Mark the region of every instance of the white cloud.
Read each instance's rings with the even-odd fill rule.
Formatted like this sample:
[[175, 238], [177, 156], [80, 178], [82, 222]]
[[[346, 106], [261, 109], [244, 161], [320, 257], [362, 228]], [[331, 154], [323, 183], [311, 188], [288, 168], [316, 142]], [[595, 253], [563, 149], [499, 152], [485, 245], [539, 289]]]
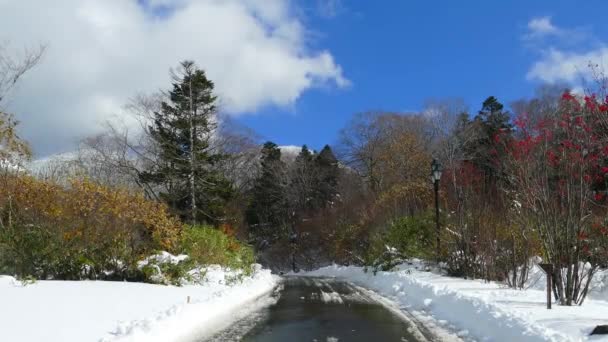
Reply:
[[552, 24], [551, 17], [546, 16], [544, 17], [540, 17], [531, 19], [528, 23], [527, 28], [528, 26], [528, 37], [537, 37], [554, 34], [558, 34], [562, 31]]
[[598, 65], [600, 70], [604, 62], [608, 60], [608, 50], [603, 43], [597, 41], [587, 29], [581, 27], [573, 28], [564, 28], [554, 25], [550, 17], [538, 17], [528, 21], [527, 30], [523, 37], [527, 47], [531, 47], [539, 56], [538, 60], [533, 63], [526, 76], [528, 80], [536, 80], [548, 83], [566, 82], [575, 87], [581, 88], [581, 81], [594, 77], [590, 64]]
[[529, 47], [540, 50], [544, 49], [549, 45], [556, 45], [573, 46], [582, 43], [587, 42], [592, 36], [586, 27], [582, 27], [568, 28], [560, 27], [554, 24], [550, 16], [534, 17], [527, 23], [526, 32], [523, 34], [522, 38], [524, 42]]
[[589, 64], [597, 65], [601, 66], [608, 62], [608, 48], [603, 47], [598, 49], [582, 53], [569, 53], [553, 49], [546, 54], [543, 58], [534, 64], [527, 74], [527, 78], [531, 80], [538, 80], [549, 83], [561, 82], [564, 81], [572, 83], [577, 83], [583, 78], [593, 77], [592, 70], [589, 66]]
[[68, 148], [78, 138], [92, 133], [111, 115], [122, 115], [120, 109], [128, 98], [139, 92], [148, 92], [169, 88], [168, 70], [184, 59], [194, 59], [215, 83], [225, 111], [236, 115], [246, 112], [254, 112], [265, 106], [292, 106], [306, 89], [326, 84], [342, 87], [350, 84], [329, 51], [310, 51], [306, 42], [307, 32], [288, 0], [147, 0], [145, 6], [136, 0], [57, 0], [49, 3], [32, 0], [0, 0], [0, 41], [10, 40], [12, 47], [19, 48], [22, 44], [48, 43], [49, 47], [43, 63], [26, 76], [8, 104], [21, 120], [23, 135], [33, 143], [35, 149], [42, 154]]

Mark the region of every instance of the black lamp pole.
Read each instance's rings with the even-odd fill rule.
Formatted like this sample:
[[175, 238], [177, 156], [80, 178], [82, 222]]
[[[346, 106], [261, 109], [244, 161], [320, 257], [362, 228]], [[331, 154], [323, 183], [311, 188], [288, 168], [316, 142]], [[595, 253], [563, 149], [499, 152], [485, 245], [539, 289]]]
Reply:
[[439, 211], [439, 199], [438, 194], [440, 177], [441, 179], [442, 169], [440, 163], [434, 158], [431, 164], [431, 179], [433, 183], [434, 187], [435, 205], [436, 227], [436, 254], [437, 264], [440, 260], [441, 243], [440, 234]]

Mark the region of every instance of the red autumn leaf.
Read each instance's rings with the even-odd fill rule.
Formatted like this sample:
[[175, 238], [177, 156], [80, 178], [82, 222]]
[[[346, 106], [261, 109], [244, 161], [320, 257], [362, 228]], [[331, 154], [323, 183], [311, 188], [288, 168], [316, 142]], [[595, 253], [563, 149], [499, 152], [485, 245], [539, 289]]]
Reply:
[[582, 231], [578, 233], [578, 239], [581, 240], [586, 240], [588, 238], [588, 234]]
[[564, 92], [563, 96], [562, 94], [562, 99], [568, 101], [572, 101], [572, 100], [576, 101], [576, 99], [572, 94], [568, 92]]

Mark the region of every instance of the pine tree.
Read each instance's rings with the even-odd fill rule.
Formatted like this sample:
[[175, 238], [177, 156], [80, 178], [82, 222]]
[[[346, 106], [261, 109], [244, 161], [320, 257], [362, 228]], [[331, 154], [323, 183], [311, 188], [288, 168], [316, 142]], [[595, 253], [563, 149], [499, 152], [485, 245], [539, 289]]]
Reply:
[[334, 201], [338, 191], [337, 191], [339, 175], [340, 169], [339, 171], [338, 161], [330, 147], [326, 144], [324, 147], [315, 159], [315, 164], [317, 179], [315, 200], [317, 208], [325, 208]]
[[504, 106], [493, 96], [490, 96], [483, 102], [482, 107], [478, 114], [476, 119], [482, 121], [487, 137], [494, 138], [496, 134], [509, 132], [512, 130], [512, 126], [510, 122], [510, 113], [503, 111]]
[[303, 145], [301, 150], [294, 162], [290, 174], [290, 180], [289, 193], [291, 201], [291, 207], [296, 211], [300, 212], [310, 210], [314, 208], [314, 201], [316, 181], [317, 181], [314, 159], [313, 155], [306, 145]]
[[261, 154], [261, 173], [255, 182], [251, 196], [251, 201], [247, 210], [247, 219], [252, 235], [259, 238], [268, 239], [274, 239], [279, 237], [286, 232], [286, 224], [288, 212], [288, 203], [285, 190], [286, 186], [285, 181], [286, 166], [281, 159], [281, 152], [278, 146], [272, 142], [266, 142], [263, 146]]
[[179, 73], [173, 75], [173, 88], [168, 93], [168, 101], [162, 102], [160, 111], [154, 113], [153, 122], [148, 131], [158, 150], [154, 163], [140, 175], [140, 182], [161, 188], [160, 197], [185, 221], [195, 224], [202, 222], [216, 223], [223, 218], [225, 204], [232, 195], [232, 186], [214, 167], [224, 156], [212, 153], [210, 143], [211, 137], [216, 127], [212, 121], [216, 111], [216, 97], [213, 93], [214, 85], [212, 81], [208, 80], [204, 72], [196, 67], [193, 61], [185, 61], [180, 64]]
[[476, 139], [475, 143], [468, 146], [468, 154], [472, 157], [472, 161], [475, 166], [485, 174], [486, 183], [489, 191], [502, 176], [501, 165], [501, 160], [505, 152], [503, 147], [505, 139], [511, 139], [512, 129], [513, 128], [510, 122], [510, 113], [504, 110], [504, 106], [493, 96], [489, 96], [483, 103], [481, 109], [471, 123], [475, 129]]

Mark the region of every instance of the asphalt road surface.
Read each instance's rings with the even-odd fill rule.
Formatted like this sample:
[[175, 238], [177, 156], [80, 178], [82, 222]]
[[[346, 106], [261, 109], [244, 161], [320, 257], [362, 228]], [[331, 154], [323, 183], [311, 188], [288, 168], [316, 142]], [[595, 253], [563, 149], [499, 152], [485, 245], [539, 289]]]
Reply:
[[430, 332], [403, 313], [380, 303], [378, 297], [372, 293], [348, 283], [324, 278], [287, 277], [275, 295], [274, 304], [252, 313], [205, 342], [228, 341], [263, 342], [293, 342], [306, 341], [327, 342], [350, 341], [358, 342], [421, 341], [435, 341]]

